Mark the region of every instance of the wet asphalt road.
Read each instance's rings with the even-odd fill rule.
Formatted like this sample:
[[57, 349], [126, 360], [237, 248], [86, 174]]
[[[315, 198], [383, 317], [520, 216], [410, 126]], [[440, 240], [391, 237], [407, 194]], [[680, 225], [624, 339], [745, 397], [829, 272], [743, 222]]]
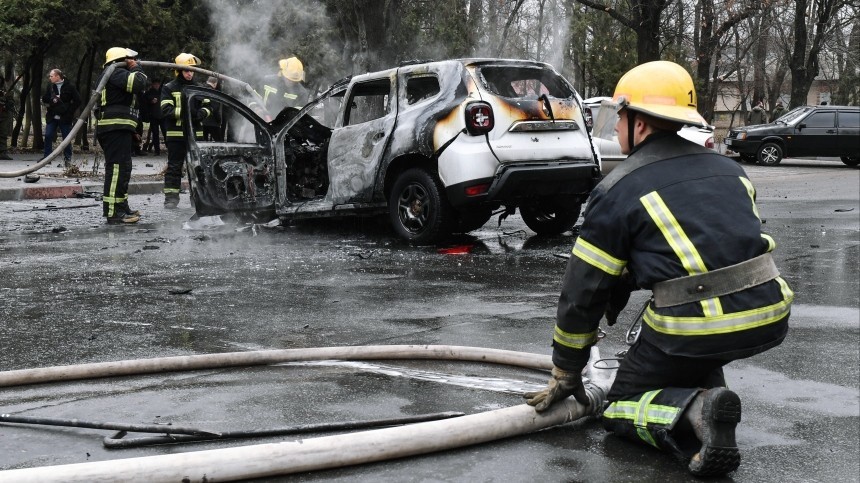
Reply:
[[[470, 254], [441, 254], [438, 247], [412, 247], [395, 240], [382, 219], [309, 222], [275, 228], [235, 223], [207, 230], [182, 230], [182, 223], [193, 214], [185, 195], [179, 210], [164, 212], [159, 196], [131, 196], [131, 204], [145, 213], [140, 225], [127, 227], [105, 227], [97, 209], [90, 200], [53, 200], [0, 203], [0, 370], [167, 356], [264, 349], [387, 344], [444, 344], [486, 347], [547, 354], [564, 260], [574, 241], [573, 234], [547, 239], [535, 238], [518, 217], [509, 218], [498, 229], [495, 221], [449, 245], [467, 246]], [[743, 421], [737, 432], [744, 459], [734, 481], [858, 481], [860, 445], [860, 281], [860, 171], [832, 162], [788, 160], [776, 168], [744, 165], [757, 188], [764, 229], [777, 240], [776, 262], [796, 293], [789, 338], [777, 349], [727, 366], [727, 379], [743, 400]], [[384, 362], [374, 363], [308, 364], [192, 372], [0, 389], [0, 412], [22, 415], [136, 423], [164, 422], [223, 430], [233, 430], [452, 411], [472, 413], [519, 404], [522, 390], [542, 387], [547, 375], [530, 370], [451, 362]], [[531, 435], [421, 457], [281, 478], [276, 481], [693, 481], [667, 456], [607, 435], [597, 421], [587, 420]], [[232, 446], [240, 443], [215, 442], [121, 450], [104, 450], [101, 439], [111, 431], [0, 424], [0, 469], [84, 462]], [[623, 348], [624, 330], [647, 295], [638, 292], [601, 345], [605, 356]], [[252, 444], [289, 439], [272, 437], [247, 441]]]

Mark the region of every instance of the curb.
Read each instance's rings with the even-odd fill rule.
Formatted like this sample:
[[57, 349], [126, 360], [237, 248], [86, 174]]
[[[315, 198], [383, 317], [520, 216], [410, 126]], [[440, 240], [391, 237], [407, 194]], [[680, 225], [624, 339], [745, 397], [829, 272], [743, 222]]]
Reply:
[[[91, 193], [103, 193], [103, 183], [87, 183], [85, 184], [65, 185], [31, 186], [16, 188], [0, 188], [0, 201], [16, 201], [40, 199], [77, 198], [78, 194]], [[161, 193], [164, 185], [162, 181], [129, 182], [128, 194], [133, 195]], [[182, 181], [182, 189], [187, 190], [188, 186], [187, 181]]]

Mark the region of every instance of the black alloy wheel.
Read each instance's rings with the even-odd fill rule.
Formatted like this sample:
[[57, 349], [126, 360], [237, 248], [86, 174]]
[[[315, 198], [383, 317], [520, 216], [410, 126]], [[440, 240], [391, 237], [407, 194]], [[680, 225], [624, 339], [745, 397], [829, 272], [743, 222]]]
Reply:
[[434, 243], [450, 235], [456, 219], [454, 211], [445, 196], [441, 183], [436, 175], [422, 168], [412, 168], [403, 172], [397, 179], [389, 197], [389, 217], [393, 228], [397, 235], [412, 243], [422, 245]]
[[773, 166], [779, 164], [783, 158], [783, 150], [781, 146], [773, 142], [768, 142], [759, 147], [758, 154], [758, 158], [759, 164]]

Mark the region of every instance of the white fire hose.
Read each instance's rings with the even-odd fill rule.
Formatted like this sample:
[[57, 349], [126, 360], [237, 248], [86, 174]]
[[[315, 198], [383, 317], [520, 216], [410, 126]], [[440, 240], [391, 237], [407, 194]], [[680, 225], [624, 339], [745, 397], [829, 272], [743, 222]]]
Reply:
[[[586, 407], [570, 397], [540, 414], [526, 404], [456, 418], [354, 433], [277, 443], [254, 445], [194, 452], [12, 470], [0, 472], [0, 482], [119, 482], [232, 481], [355, 465], [423, 454], [471, 445], [524, 434], [570, 422], [600, 412], [614, 377], [614, 370], [593, 370], [593, 363], [601, 357], [594, 346], [586, 375], [585, 388], [591, 403]], [[406, 360], [421, 359], [487, 362], [536, 369], [549, 369], [553, 366], [549, 356], [511, 351], [458, 346], [393, 345], [389, 346], [358, 346], [278, 350], [157, 358], [0, 372], [0, 387], [114, 376], [243, 366], [314, 360]]]

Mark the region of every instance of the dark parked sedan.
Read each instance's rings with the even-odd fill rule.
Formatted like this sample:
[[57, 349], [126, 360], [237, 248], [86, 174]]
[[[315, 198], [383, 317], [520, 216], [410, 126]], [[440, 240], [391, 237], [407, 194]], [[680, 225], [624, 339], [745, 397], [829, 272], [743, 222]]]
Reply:
[[755, 125], [731, 130], [724, 141], [729, 150], [739, 153], [742, 159], [748, 162], [757, 162], [764, 165], [776, 165], [785, 157], [838, 156], [847, 166], [857, 166], [860, 162], [860, 106], [822, 106], [806, 106], [795, 108], [770, 124]]

